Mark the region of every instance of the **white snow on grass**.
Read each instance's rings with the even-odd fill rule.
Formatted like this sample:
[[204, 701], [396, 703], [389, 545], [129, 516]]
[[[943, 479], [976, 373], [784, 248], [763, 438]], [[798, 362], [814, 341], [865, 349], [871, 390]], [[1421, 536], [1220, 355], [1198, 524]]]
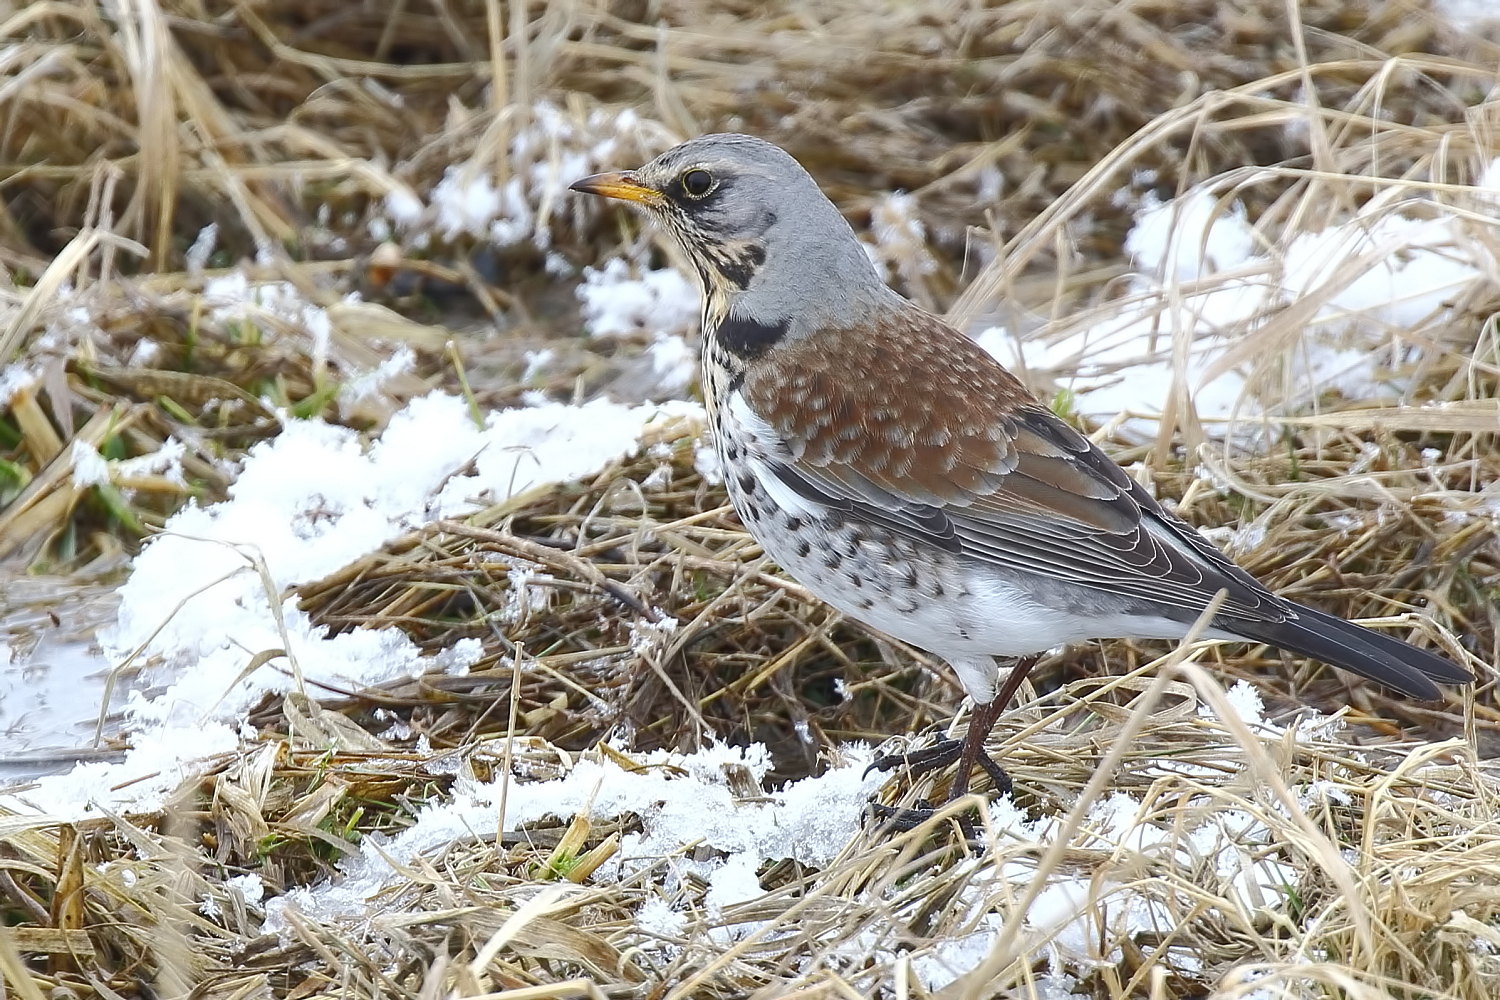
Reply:
[[[591, 879], [601, 885], [644, 879], [654, 892], [639, 914], [648, 934], [691, 934], [692, 912], [707, 916], [708, 932], [724, 947], [758, 932], [786, 933], [765, 921], [759, 873], [770, 863], [789, 858], [816, 869], [828, 867], [861, 832], [868, 801], [887, 776], [864, 773], [874, 751], [861, 745], [843, 747], [825, 774], [798, 780], [767, 796], [744, 801], [729, 790], [728, 769], [745, 768], [759, 784], [770, 763], [763, 746], [714, 746], [691, 755], [662, 751], [636, 756], [643, 766], [625, 771], [606, 755], [586, 754], [561, 778], [537, 782], [510, 781], [501, 818], [502, 781], [475, 781], [463, 767], [450, 797], [424, 807], [411, 826], [394, 836], [369, 836], [340, 866], [340, 876], [267, 902], [267, 933], [281, 932], [296, 918], [361, 927], [376, 906], [387, 909], [411, 866], [434, 862], [455, 844], [487, 841], [548, 817], [608, 822], [629, 814], [639, 817], [640, 829], [623, 837], [619, 850]], [[1206, 797], [1155, 814], [1132, 795], [1116, 793], [1094, 804], [1069, 848], [1099, 857], [1101, 865], [1083, 868], [1071, 863], [1045, 873], [1046, 885], [1024, 916], [1020, 947], [1044, 960], [1062, 996], [1075, 973], [1122, 959], [1117, 942], [1166, 935], [1202, 902], [1195, 885], [1250, 912], [1282, 908], [1299, 882], [1301, 868], [1272, 849], [1279, 839], [1258, 817]], [[910, 967], [927, 990], [940, 990], [986, 959], [1017, 898], [1038, 873], [1038, 861], [1064, 828], [1059, 815], [1032, 819], [1006, 799], [989, 805], [999, 859], [993, 854], [958, 864], [979, 866], [959, 894], [957, 923], [974, 928], [971, 934], [937, 940], [914, 955]], [[854, 943], [859, 955], [836, 953], [834, 960], [894, 960], [903, 924], [870, 924]], [[1166, 963], [1187, 973], [1197, 969], [1195, 956], [1175, 952]], [[1167, 875], [1142, 889], [1143, 870]]]
[[127, 480], [135, 476], [158, 475], [173, 483], [183, 486], [188, 485], [182, 462], [187, 450], [185, 443], [170, 435], [158, 446], [158, 450], [128, 459], [117, 460], [110, 462], [118, 479]]
[[916, 197], [904, 192], [893, 192], [879, 198], [871, 209], [870, 230], [875, 242], [873, 248], [867, 248], [884, 274], [898, 276], [909, 286], [913, 286], [922, 278], [936, 271], [937, 263], [928, 247], [926, 227], [921, 217]]
[[650, 394], [655, 398], [680, 398], [685, 395], [697, 373], [698, 365], [697, 357], [692, 348], [682, 336], [669, 333], [658, 333], [646, 351], [656, 383]]
[[[160, 772], [162, 790], [178, 781], [187, 762], [235, 745], [243, 713], [269, 691], [286, 691], [296, 684], [292, 660], [305, 678], [358, 688], [430, 670], [460, 670], [479, 657], [478, 642], [462, 643], [436, 657], [425, 657], [400, 630], [356, 628], [332, 637], [297, 607], [296, 597], [280, 598], [290, 587], [320, 578], [402, 534], [441, 517], [455, 516], [542, 484], [582, 478], [639, 449], [642, 432], [655, 419], [701, 416], [701, 407], [688, 402], [631, 408], [603, 401], [577, 406], [554, 404], [493, 412], [476, 426], [463, 399], [436, 393], [413, 400], [372, 444], [354, 431], [315, 420], [288, 420], [280, 436], [251, 449], [225, 503], [185, 507], [144, 548], [122, 588], [117, 623], [99, 637], [109, 661], [151, 665], [152, 689], [132, 691], [129, 712], [136, 753], [122, 765], [89, 765], [70, 776], [43, 779], [29, 803], [56, 815], [77, 815], [92, 801], [146, 803], [157, 786], [131, 782], [137, 773]], [[243, 677], [257, 653], [284, 650]]]
[[503, 175], [488, 157], [478, 156], [448, 168], [439, 182], [425, 194], [401, 185], [389, 191], [384, 200], [385, 218], [372, 219], [372, 233], [383, 239], [394, 232], [419, 247], [434, 233], [447, 242], [463, 237], [503, 247], [528, 241], [543, 251], [553, 245], [552, 224], [559, 219], [575, 220], [596, 208], [587, 204], [591, 200], [567, 191], [568, 184], [597, 170], [635, 166], [644, 158], [640, 150], [666, 145], [666, 133], [628, 109], [614, 112], [599, 108], [579, 117], [546, 100], [530, 107], [510, 136]]
[[72, 464], [72, 480], [75, 487], [84, 488], [106, 484], [111, 480], [109, 462], [91, 445], [80, 439], [75, 439], [70, 450], [70, 457]]
[[[825, 867], [857, 834], [870, 797], [886, 778], [882, 773], [863, 774], [874, 753], [863, 745], [843, 748], [841, 761], [822, 775], [794, 782], [775, 794], [745, 802], [730, 791], [725, 768], [747, 768], [758, 785], [771, 765], [765, 747], [735, 748], [717, 745], [689, 755], [662, 751], [636, 756], [643, 766], [627, 772], [609, 758], [584, 757], [563, 778], [542, 782], [509, 782], [502, 830], [510, 832], [547, 817], [570, 819], [579, 813], [601, 821], [637, 814], [643, 830], [623, 836], [619, 851], [594, 876], [596, 880], [619, 881], [669, 862], [653, 878], [664, 879], [669, 893], [681, 888], [689, 874], [709, 883], [708, 899], [718, 912], [762, 894], [755, 870], [767, 861], [790, 858], [813, 867]], [[424, 808], [413, 825], [394, 837], [367, 836], [357, 854], [339, 864], [344, 876], [267, 902], [267, 933], [284, 928], [289, 907], [320, 921], [361, 921], [368, 915], [373, 895], [401, 882], [408, 863], [461, 842], [496, 836], [503, 782], [480, 782], [460, 776], [448, 800]]]
[[308, 301], [297, 287], [290, 282], [278, 281], [265, 282], [253, 281], [244, 271], [236, 270], [225, 275], [209, 279], [203, 284], [202, 301], [209, 306], [211, 318], [220, 324], [274, 322], [307, 334], [313, 345], [312, 354], [317, 360], [326, 357], [332, 322], [325, 310]]
[[695, 404], [630, 408], [602, 401], [578, 406], [555, 404], [493, 412], [476, 426], [463, 399], [436, 393], [412, 401], [368, 447], [353, 430], [316, 421], [289, 421], [279, 437], [252, 449], [226, 503], [181, 510], [139, 556], [122, 596], [117, 625], [101, 638], [109, 656], [122, 659], [133, 651], [188, 669], [166, 691], [132, 705], [137, 721], [162, 723], [211, 717], [233, 719], [267, 690], [286, 690], [291, 675], [263, 670], [249, 683], [233, 684], [248, 655], [287, 646], [307, 677], [361, 686], [409, 674], [425, 666], [414, 645], [400, 631], [356, 629], [329, 638], [288, 600], [280, 610], [286, 633], [278, 632], [268, 596], [321, 577], [435, 518], [453, 516], [543, 484], [585, 476], [637, 450], [644, 425], [657, 417], [699, 413]]
[[1252, 395], [1251, 364], [1209, 377], [1218, 361], [1294, 303], [1316, 303], [1299, 344], [1270, 352], [1287, 365], [1284, 377], [1300, 391], [1280, 391], [1279, 397], [1304, 404], [1333, 389], [1352, 399], [1390, 399], [1405, 387], [1387, 371], [1414, 349], [1392, 334], [1443, 318], [1454, 299], [1496, 267], [1491, 250], [1464, 231], [1472, 223], [1432, 202], [1421, 202], [1411, 214], [1393, 209], [1391, 199], [1372, 199], [1355, 217], [1317, 232], [1300, 233], [1274, 249], [1257, 235], [1242, 206], [1197, 189], [1165, 203], [1147, 198], [1125, 243], [1137, 270], [1124, 298], [1099, 322], [1072, 330], [1060, 338], [1018, 342], [1004, 327], [985, 330], [976, 339], [1002, 362], [1059, 373], [1082, 414], [1105, 420], [1124, 413], [1161, 414], [1174, 388], [1175, 352], [1197, 415], [1206, 420], [1255, 417], [1265, 406]]
[[695, 449], [694, 458], [694, 469], [706, 483], [717, 485], [722, 484], [724, 480], [723, 468], [717, 451], [713, 444], [705, 441]]
[[39, 373], [27, 364], [18, 362], [6, 366], [0, 370], [0, 407], [8, 408], [16, 395], [36, 384], [40, 378]]
[[1433, 8], [1443, 15], [1456, 27], [1463, 29], [1476, 30], [1486, 26], [1493, 26], [1500, 23], [1500, 14], [1492, 0], [1437, 0]]
[[[150, 809], [199, 769], [202, 758], [240, 748], [246, 710], [266, 694], [292, 689], [298, 677], [354, 689], [431, 670], [462, 671], [481, 654], [474, 640], [427, 657], [399, 630], [357, 628], [332, 636], [282, 595], [345, 566], [402, 534], [544, 484], [576, 480], [636, 451], [653, 420], [702, 415], [696, 404], [569, 406], [544, 402], [473, 419], [464, 400], [435, 393], [412, 401], [375, 440], [320, 421], [287, 420], [281, 435], [250, 450], [225, 502], [185, 508], [146, 546], [122, 590], [118, 622], [100, 638], [110, 660], [147, 666], [152, 686], [134, 691], [129, 708], [134, 746], [122, 762], [81, 764], [69, 775], [41, 779], [5, 804], [75, 820], [99, 809]], [[1265, 315], [1306, 294], [1320, 299], [1303, 362], [1306, 376], [1366, 394], [1378, 354], [1334, 339], [1351, 328], [1408, 326], [1435, 315], [1486, 267], [1452, 218], [1376, 212], [1266, 251], [1241, 208], [1200, 192], [1142, 209], [1128, 244], [1139, 269], [1134, 306], [1062, 343], [1022, 345], [1028, 365], [1089, 363], [1073, 383], [1085, 413], [1159, 410], [1172, 376], [1171, 351], [1180, 344], [1201, 415], [1233, 413], [1248, 385], [1240, 372], [1201, 383], [1209, 368]], [[872, 751], [846, 746], [826, 773], [747, 801], [732, 793], [725, 769], [745, 768], [758, 785], [770, 766], [764, 747], [644, 755], [645, 767], [626, 771], [607, 757], [586, 755], [555, 781], [510, 781], [500, 815], [501, 782], [478, 782], [461, 769], [450, 798], [425, 806], [401, 834], [366, 838], [333, 879], [266, 902], [267, 931], [285, 928], [294, 913], [361, 926], [410, 863], [472, 838], [511, 832], [545, 817], [641, 818], [595, 879], [651, 878], [664, 895], [641, 909], [643, 926], [673, 936], [706, 912], [724, 945], [766, 928], [760, 920], [736, 917], [761, 895], [759, 871], [781, 858], [824, 868], [858, 835], [869, 798], [887, 776], [863, 773]], [[1048, 962], [1055, 996], [1069, 995], [1069, 972], [1122, 958], [1112, 942], [1171, 929], [1197, 902], [1169, 879], [1140, 882], [1147, 867], [1218, 881], [1219, 896], [1250, 911], [1283, 907], [1300, 871], [1270, 848], [1278, 839], [1262, 817], [1205, 798], [1162, 816], [1133, 796], [1117, 793], [1094, 804], [1070, 848], [1143, 864], [1059, 867], [1023, 917], [1025, 949]], [[427, 197], [393, 195], [386, 209], [399, 226], [547, 245], [547, 201], [612, 150], [562, 145], [502, 184], [483, 171], [451, 172]], [[923, 947], [910, 966], [927, 990], [941, 990], [985, 959], [1011, 910], [1006, 907], [1038, 875], [1038, 860], [1064, 829], [1057, 815], [1033, 820], [1003, 800], [988, 812], [1004, 861], [985, 860], [954, 906], [968, 906], [971, 933]], [[642, 336], [663, 383], [691, 377], [685, 331], [697, 322], [697, 292], [675, 270], [633, 272], [622, 260], [586, 274], [580, 296], [590, 337]], [[220, 322], [276, 318], [327, 345], [329, 318], [285, 284], [255, 284], [238, 273], [206, 283], [205, 297]], [[922, 234], [899, 196], [881, 206], [881, 246], [897, 250]], [[1256, 732], [1276, 733], [1252, 687], [1236, 686], [1229, 705]], [[512, 141], [528, 154], [574, 127], [558, 113]], [[80, 486], [127, 472], [84, 448], [74, 452]], [[671, 642], [675, 620], [635, 629], [631, 645], [649, 654]], [[892, 954], [906, 943], [896, 925], [861, 937], [871, 953]], [[12, 366], [0, 378], [0, 397], [21, 390], [33, 374]], [[138, 468], [181, 471], [182, 445], [174, 441], [164, 461]], [[527, 607], [529, 569], [515, 568], [517, 614]], [[1332, 794], [1333, 785], [1293, 789], [1308, 805]], [[370, 376], [371, 387], [405, 369], [400, 356]], [[703, 885], [701, 909], [679, 910], [665, 900], [686, 898]], [[695, 457], [705, 478], [719, 474], [706, 446]], [[984, 338], [1001, 355], [1010, 347], [1002, 330]], [[1171, 964], [1190, 971], [1193, 956], [1173, 953]], [[1159, 295], [1170, 290], [1176, 303], [1163, 315]], [[247, 901], [264, 889], [246, 882]]]
[[632, 277], [630, 266], [623, 259], [608, 260], [602, 268], [584, 268], [584, 281], [577, 289], [587, 332], [593, 338], [610, 338], [640, 334], [680, 333], [694, 328], [699, 320], [700, 305], [698, 289], [677, 270], [669, 268], [643, 271], [638, 277]]
[[39, 813], [61, 821], [74, 822], [98, 816], [101, 807], [117, 813], [158, 810], [165, 798], [202, 771], [204, 761], [218, 754], [234, 752], [241, 747], [238, 727], [219, 724], [158, 727], [134, 741], [122, 760], [77, 763], [68, 773], [37, 778], [22, 794], [0, 796], [0, 804], [23, 813]]
[[[1276, 841], [1267, 827], [1242, 810], [1218, 810], [1206, 799], [1183, 813], [1203, 819], [1186, 829], [1172, 823], [1150, 823], [1138, 798], [1118, 793], [1094, 805], [1071, 848], [1099, 855], [1100, 871], [1063, 867], [1043, 874], [1046, 885], [1026, 910], [1022, 950], [1045, 961], [1050, 973], [1064, 980], [1068, 972], [1121, 962], [1122, 952], [1116, 942], [1167, 937], [1195, 907], [1200, 898], [1159, 876], [1169, 870], [1185, 884], [1193, 873], [1217, 882], [1208, 892], [1226, 892], [1247, 910], [1279, 910], [1298, 883], [1300, 868], [1267, 857]], [[1001, 850], [1032, 843], [1036, 847], [976, 876], [961, 895], [969, 907], [974, 934], [944, 940], [914, 960], [911, 967], [927, 990], [942, 990], [986, 961], [1019, 896], [1038, 875], [1037, 859], [1056, 838], [1061, 821], [1055, 816], [1029, 823], [1008, 800], [992, 804], [992, 820], [1001, 833]], [[1190, 974], [1198, 969], [1195, 955], [1176, 952], [1163, 964]], [[1159, 874], [1144, 893], [1140, 873], [1147, 864]], [[1112, 866], [1122, 874], [1116, 880], [1108, 875]]]
[[185, 252], [185, 268], [190, 275], [202, 275], [210, 259], [217, 248], [219, 231], [218, 223], [209, 223], [200, 230], [194, 241]]
[[1226, 207], [1207, 191], [1193, 191], [1164, 204], [1153, 194], [1146, 194], [1125, 242], [1125, 250], [1137, 265], [1171, 279], [1194, 281], [1238, 265], [1250, 257], [1254, 244], [1254, 234], [1241, 204], [1234, 203]]
[[[1293, 897], [1305, 867], [1274, 848], [1285, 839], [1247, 810], [1228, 808], [1222, 798], [1201, 795], [1155, 815], [1134, 795], [1117, 792], [1094, 803], [1068, 847], [1112, 860], [1093, 870], [1064, 865], [1043, 875], [1047, 883], [1025, 914], [1025, 952], [1044, 958], [1061, 986], [1070, 970], [1086, 970], [1102, 963], [1117, 964], [1123, 957], [1114, 940], [1147, 940], [1166, 935], [1201, 904], [1202, 895], [1187, 884], [1209, 878], [1208, 892], [1249, 912], [1278, 910]], [[961, 895], [976, 931], [963, 937], [946, 940], [913, 961], [913, 969], [928, 990], [940, 990], [982, 963], [1020, 894], [1038, 874], [1038, 860], [1061, 832], [1063, 817], [1054, 814], [1032, 820], [1008, 799], [990, 803], [990, 820], [1000, 849], [1012, 854], [995, 869], [979, 873]], [[1253, 687], [1241, 681], [1228, 691], [1230, 707], [1246, 725], [1269, 741], [1281, 741], [1286, 730], [1265, 717], [1262, 700]], [[1293, 789], [1306, 808], [1329, 794], [1323, 782]], [[1198, 957], [1176, 951], [1164, 964], [1190, 974], [1201, 966]], [[1295, 731], [1310, 734], [1332, 723], [1312, 714]], [[1036, 850], [1015, 852], [1016, 844], [1035, 844]], [[1140, 874], [1149, 868], [1158, 874], [1144, 883]], [[1214, 720], [1213, 712], [1203, 706], [1199, 718]], [[1108, 877], [1111, 866], [1122, 874], [1119, 879]]]
[[397, 186], [387, 192], [383, 202], [387, 215], [397, 224], [404, 227], [413, 227], [420, 221], [425, 210], [423, 202], [409, 187]]
[[507, 236], [502, 245], [516, 242], [531, 222], [531, 211], [519, 178], [513, 177], [505, 184], [503, 191], [497, 188], [488, 173], [458, 165], [448, 167], [431, 194], [437, 229], [446, 241], [462, 234], [478, 237], [490, 237], [492, 225]]
[[643, 391], [653, 398], [678, 398], [684, 395], [696, 375], [698, 357], [686, 338], [700, 323], [699, 289], [674, 269], [648, 269], [633, 277], [631, 266], [616, 257], [599, 268], [584, 268], [584, 281], [577, 290], [587, 334], [595, 339], [649, 338], [645, 353], [654, 383]]
[[392, 379], [416, 371], [416, 355], [408, 345], [398, 345], [373, 370], [355, 375], [339, 386], [338, 399], [341, 413], [346, 413], [357, 404], [376, 397]]
[[[1199, 895], [1185, 889], [1190, 876], [1211, 879], [1210, 894], [1225, 894], [1247, 910], [1277, 910], [1288, 900], [1302, 869], [1269, 857], [1278, 840], [1264, 824], [1245, 811], [1223, 809], [1206, 798], [1186, 805], [1178, 815], [1196, 819], [1188, 825], [1169, 821], [1151, 822], [1139, 799], [1118, 792], [1093, 805], [1070, 849], [1095, 853], [1101, 860], [1097, 870], [1066, 865], [1042, 874], [1046, 884], [1025, 912], [1021, 948], [1045, 961], [1053, 976], [1122, 961], [1121, 949], [1114, 942], [1167, 936], [1199, 902]], [[977, 874], [960, 894], [975, 930], [964, 937], [946, 939], [913, 961], [913, 969], [927, 990], [940, 990], [977, 967], [987, 956], [1020, 895], [1038, 875], [1037, 859], [1058, 835], [1062, 820], [1055, 816], [1030, 821], [1007, 799], [990, 805], [1000, 850], [1011, 852], [1010, 859]], [[1197, 971], [1198, 958], [1177, 951], [1164, 964], [1184, 972]], [[1143, 888], [1141, 871], [1154, 869], [1159, 875]], [[1161, 875], [1169, 871], [1185, 886], [1179, 889]], [[1016, 852], [1019, 844], [1035, 844], [1033, 851]]]

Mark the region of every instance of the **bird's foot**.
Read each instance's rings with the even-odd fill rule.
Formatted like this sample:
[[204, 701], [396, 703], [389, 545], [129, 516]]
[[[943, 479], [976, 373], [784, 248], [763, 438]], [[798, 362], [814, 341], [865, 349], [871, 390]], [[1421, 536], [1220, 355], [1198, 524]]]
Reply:
[[[957, 770], [948, 791], [946, 805], [966, 797], [973, 768], [981, 767], [990, 778], [995, 791], [1002, 797], [1011, 795], [1013, 788], [1012, 780], [1001, 765], [986, 749], [986, 740], [1003, 710], [1037, 661], [1037, 657], [1033, 656], [1018, 661], [995, 697], [976, 705], [963, 739], [945, 739], [912, 753], [884, 755], [875, 759], [866, 770], [889, 771], [902, 768], [915, 777], [957, 764]], [[938, 811], [923, 800], [919, 807], [903, 809], [876, 804], [871, 807], [874, 814], [896, 830], [910, 830], [932, 818]], [[982, 850], [969, 817], [960, 813], [958, 821], [967, 843], [972, 850]]]
[[[888, 771], [900, 768], [912, 777], [918, 777], [947, 767], [959, 761], [963, 755], [965, 741], [957, 739], [944, 739], [919, 750], [903, 754], [888, 754], [877, 757], [866, 769], [865, 774], [873, 770]], [[975, 761], [989, 777], [997, 795], [1002, 798], [1011, 794], [1013, 787], [1011, 778], [998, 761], [987, 753], [979, 753]], [[955, 777], [954, 794], [950, 794], [950, 801], [967, 793], [968, 773]]]
[[[904, 808], [871, 802], [868, 807], [869, 814], [883, 830], [897, 833], [904, 833], [915, 829], [937, 816], [939, 809], [924, 799], [919, 799], [914, 806]], [[979, 836], [972, 817], [965, 812], [956, 814], [953, 818], [957, 824], [967, 849], [975, 855], [982, 853], [984, 842]]]
[[[884, 755], [875, 759], [865, 770], [891, 771], [900, 768], [915, 776], [927, 774], [961, 761], [961, 773], [956, 775], [947, 800], [948, 804], [968, 794], [968, 761], [964, 761], [964, 740], [946, 739], [911, 753]], [[912, 806], [905, 808], [872, 802], [869, 807], [870, 815], [886, 829], [898, 833], [913, 830], [935, 817], [940, 809], [923, 798]], [[977, 763], [988, 775], [996, 792], [1002, 797], [1010, 795], [1013, 789], [1012, 780], [1001, 765], [987, 753], [981, 753], [973, 763]], [[954, 816], [968, 850], [976, 853], [983, 850], [983, 842], [979, 837], [972, 818], [966, 811]]]

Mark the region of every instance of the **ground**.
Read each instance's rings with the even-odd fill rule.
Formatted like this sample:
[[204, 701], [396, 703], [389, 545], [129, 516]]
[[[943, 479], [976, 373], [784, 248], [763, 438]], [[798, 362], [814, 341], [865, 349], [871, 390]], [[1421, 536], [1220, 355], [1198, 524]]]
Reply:
[[[0, 969], [9, 990], [264, 996], [1491, 997], [1500, 987], [1494, 688], [1500, 579], [1497, 303], [1500, 37], [1485, 10], [1460, 5], [1102, 2], [1079, 5], [622, 3], [394, 7], [314, 4], [23, 7], [4, 24], [0, 330], [1, 638]], [[941, 796], [945, 779], [864, 773], [876, 744], [963, 725], [960, 691], [942, 663], [842, 620], [767, 562], [728, 510], [696, 397], [697, 291], [640, 219], [565, 190], [579, 175], [634, 165], [690, 134], [750, 130], [792, 150], [852, 221], [891, 283], [968, 331], [1173, 508], [1277, 590], [1461, 659], [1480, 679], [1437, 704], [1412, 703], [1262, 647], [1109, 643], [1052, 651], [993, 737], [1018, 790], [975, 809], [982, 850], [966, 852], [950, 815], [906, 834], [877, 828], [866, 805]]]

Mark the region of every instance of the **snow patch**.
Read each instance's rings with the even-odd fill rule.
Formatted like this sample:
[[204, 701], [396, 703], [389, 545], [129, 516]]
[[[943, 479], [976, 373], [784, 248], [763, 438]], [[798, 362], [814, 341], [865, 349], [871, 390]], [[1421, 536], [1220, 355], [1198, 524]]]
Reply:
[[[289, 589], [337, 570], [399, 535], [436, 519], [461, 514], [542, 484], [582, 478], [638, 450], [643, 432], [658, 419], [702, 418], [702, 407], [689, 403], [629, 407], [602, 401], [579, 406], [552, 404], [493, 412], [476, 425], [463, 399], [436, 393], [414, 400], [368, 445], [356, 431], [315, 420], [286, 420], [281, 435], [251, 449], [226, 501], [206, 507], [191, 504], [169, 519], [164, 531], [148, 541], [121, 590], [117, 622], [99, 636], [107, 660], [149, 664], [150, 687], [132, 692], [127, 706], [136, 747], [122, 764], [90, 764], [70, 775], [40, 779], [28, 801], [49, 812], [76, 816], [94, 803], [145, 805], [184, 778], [191, 760], [237, 745], [236, 728], [245, 711], [267, 692], [291, 690], [297, 676], [358, 688], [430, 670], [463, 671], [481, 655], [479, 642], [463, 643], [429, 658], [400, 630], [356, 628], [332, 636], [299, 608]], [[182, 445], [171, 441], [156, 455], [134, 467], [180, 468]], [[248, 676], [241, 676], [257, 653], [281, 650]]]
[[652, 334], [677, 333], [693, 329], [698, 323], [700, 307], [698, 289], [674, 269], [647, 270], [632, 278], [630, 266], [622, 259], [610, 259], [602, 268], [584, 268], [584, 283], [577, 289], [587, 332], [593, 338], [611, 338], [644, 333]]
[[513, 133], [505, 158], [508, 169], [502, 174], [486, 156], [450, 166], [440, 181], [426, 194], [401, 185], [387, 192], [383, 204], [385, 215], [371, 220], [371, 234], [382, 240], [399, 233], [412, 246], [426, 245], [434, 233], [447, 242], [461, 237], [506, 246], [529, 242], [543, 251], [553, 246], [552, 226], [559, 220], [577, 221], [592, 208], [585, 199], [567, 193], [568, 184], [599, 169], [620, 167], [620, 156], [638, 157], [636, 150], [661, 145], [666, 135], [630, 110], [612, 112], [598, 107], [585, 116], [572, 115], [548, 100], [534, 104]]
[[1087, 416], [1107, 420], [1125, 412], [1149, 419], [1164, 411], [1174, 393], [1182, 393], [1203, 420], [1251, 418], [1264, 411], [1250, 381], [1253, 363], [1214, 373], [1223, 358], [1290, 304], [1302, 300], [1317, 301], [1300, 343], [1288, 352], [1283, 378], [1306, 391], [1279, 393], [1283, 398], [1311, 400], [1330, 390], [1356, 400], [1390, 399], [1405, 388], [1392, 370], [1418, 348], [1401, 343], [1395, 332], [1443, 317], [1464, 289], [1491, 273], [1495, 263], [1485, 244], [1466, 235], [1467, 220], [1432, 202], [1422, 208], [1422, 217], [1391, 211], [1386, 201], [1374, 200], [1347, 222], [1290, 238], [1279, 248], [1264, 248], [1240, 203], [1224, 201], [1205, 190], [1196, 190], [1164, 203], [1148, 196], [1125, 243], [1137, 268], [1125, 299], [1113, 305], [1108, 318], [1053, 339], [1020, 341], [1003, 326], [981, 331], [977, 341], [1003, 363], [1068, 374], [1062, 384], [1076, 395], [1076, 408]]
[[[728, 769], [744, 768], [757, 786], [771, 765], [764, 746], [738, 748], [716, 745], [688, 756], [663, 750], [636, 757], [644, 766], [626, 772], [609, 758], [583, 758], [564, 777], [546, 782], [509, 783], [503, 829], [507, 833], [549, 816], [569, 819], [580, 813], [601, 820], [632, 812], [640, 817], [642, 830], [622, 838], [620, 851], [599, 871], [598, 879], [615, 881], [657, 866], [668, 857], [682, 875], [692, 870], [710, 885], [708, 903], [720, 913], [762, 893], [755, 873], [763, 863], [788, 857], [816, 867], [826, 866], [859, 831], [868, 799], [884, 780], [883, 774], [863, 774], [874, 753], [866, 746], [845, 747], [840, 764], [822, 775], [793, 782], [779, 794], [742, 801], [729, 790]], [[393, 837], [367, 836], [358, 854], [340, 863], [344, 876], [267, 902], [266, 932], [279, 933], [286, 925], [288, 907], [322, 921], [362, 919], [372, 895], [402, 880], [401, 868], [418, 858], [474, 837], [488, 839], [496, 835], [502, 781], [480, 782], [460, 777], [449, 801], [425, 807], [410, 827]], [[689, 846], [718, 857], [695, 862], [684, 855]], [[657, 909], [664, 925], [675, 924], [668, 910]], [[749, 932], [741, 928], [730, 931], [726, 941]]]
[[88, 488], [109, 483], [111, 479], [109, 464], [93, 446], [80, 439], [74, 439], [70, 453], [70, 458], [72, 465], [72, 481], [74, 486], [80, 488]]

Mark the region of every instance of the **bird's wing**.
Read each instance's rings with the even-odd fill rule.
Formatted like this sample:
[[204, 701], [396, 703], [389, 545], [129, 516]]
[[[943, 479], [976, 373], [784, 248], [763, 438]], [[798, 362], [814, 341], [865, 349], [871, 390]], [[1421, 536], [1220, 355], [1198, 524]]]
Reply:
[[767, 469], [798, 495], [929, 544], [1016, 571], [1051, 577], [1141, 602], [1166, 616], [1190, 622], [1220, 588], [1229, 593], [1218, 620], [1283, 621], [1293, 611], [1159, 504], [1104, 453], [1045, 407], [981, 348], [936, 317], [913, 308], [868, 328], [820, 331], [775, 348], [774, 364], [752, 366], [739, 388], [746, 409], [781, 447], [766, 458]]

